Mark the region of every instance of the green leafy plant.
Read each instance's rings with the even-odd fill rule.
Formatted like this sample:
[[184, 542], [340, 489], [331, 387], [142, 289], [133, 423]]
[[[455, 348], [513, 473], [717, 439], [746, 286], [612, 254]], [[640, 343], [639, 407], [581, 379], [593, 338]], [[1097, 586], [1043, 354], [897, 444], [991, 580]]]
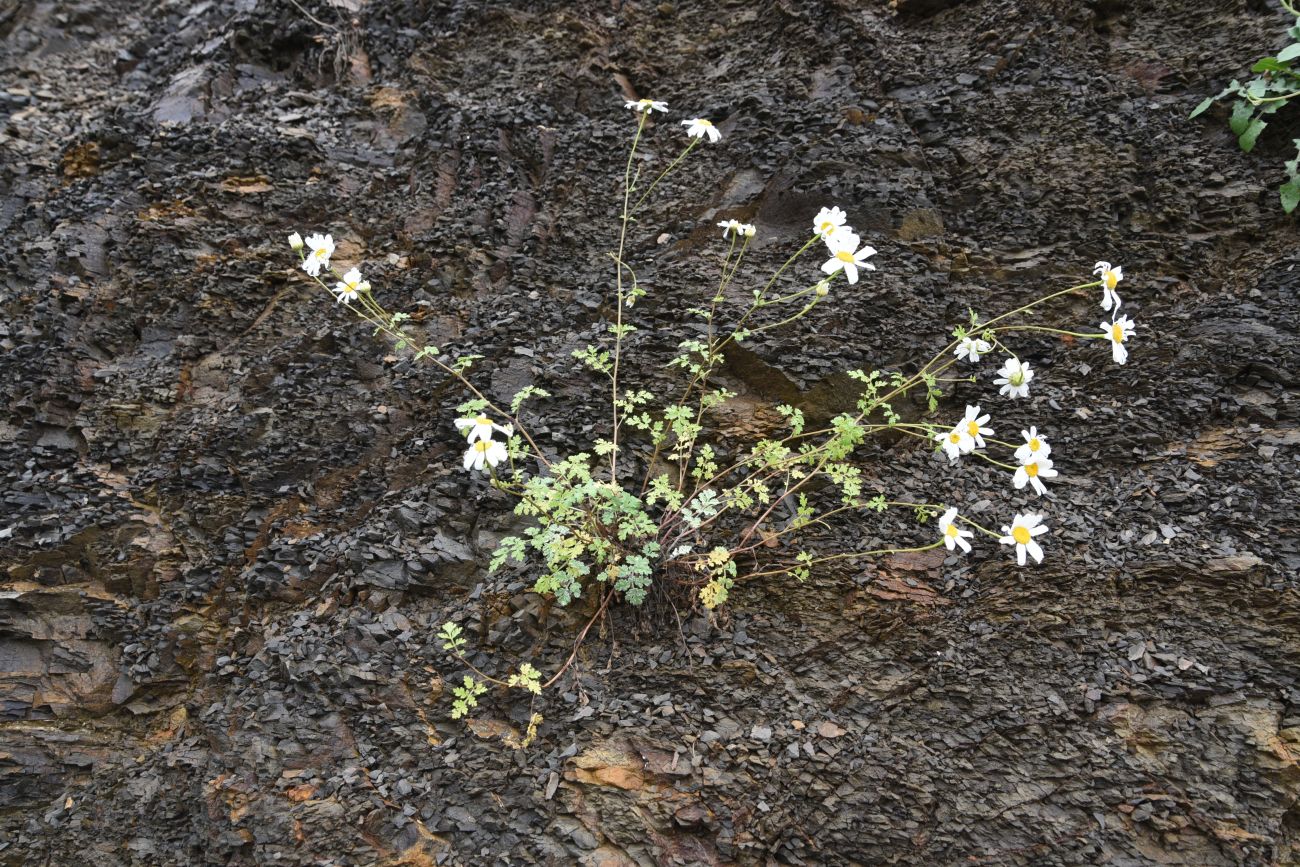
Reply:
[[[1019, 331], [1109, 342], [1115, 363], [1125, 364], [1135, 324], [1119, 312], [1121, 269], [1099, 261], [1095, 279], [1051, 292], [1001, 315], [983, 319], [975, 311], [951, 332], [953, 339], [915, 371], [849, 370], [858, 392], [852, 408], [814, 426], [798, 406], [780, 405], [781, 428], [748, 442], [734, 442], [718, 413], [737, 397], [716, 381], [728, 349], [803, 319], [821, 304], [833, 303], [835, 286], [853, 286], [870, 270], [876, 250], [862, 242], [838, 207], [820, 209], [803, 244], [765, 278], [749, 274], [746, 258], [757, 227], [734, 220], [722, 221], [718, 282], [699, 304], [682, 313], [696, 325], [683, 329], [670, 365], [682, 378], [681, 392], [664, 398], [632, 381], [639, 370], [627, 363], [627, 339], [637, 331], [635, 304], [648, 294], [625, 256], [639, 210], [653, 190], [704, 141], [717, 142], [721, 135], [706, 119], [689, 119], [685, 149], [646, 185], [637, 150], [663, 103], [643, 99], [626, 103], [638, 115], [622, 183], [617, 245], [613, 251], [612, 312], [604, 340], [574, 352], [572, 356], [608, 389], [608, 424], [588, 448], [560, 457], [533, 439], [530, 418], [546, 412], [547, 391], [530, 384], [503, 407], [474, 385], [470, 377], [482, 355], [424, 344], [408, 314], [387, 311], [355, 267], [341, 274], [331, 269], [332, 235], [289, 236], [304, 273], [383, 337], [460, 383], [470, 395], [451, 424], [464, 438], [463, 469], [517, 499], [514, 511], [527, 521], [521, 533], [501, 539], [488, 564], [489, 572], [518, 568], [532, 575], [532, 589], [563, 606], [588, 597], [594, 610], [576, 636], [572, 653], [548, 678], [529, 660], [489, 673], [467, 659], [463, 627], [448, 621], [438, 635], [444, 649], [468, 672], [452, 690], [452, 718], [466, 717], [491, 686], [526, 693], [532, 703], [574, 663], [584, 637], [616, 600], [641, 606], [655, 593], [712, 611], [727, 603], [743, 582], [765, 576], [805, 581], [817, 570], [866, 557], [945, 548], [969, 552], [976, 531], [1012, 548], [1019, 566], [1045, 556], [1037, 539], [1049, 530], [1038, 513], [1017, 514], [998, 531], [969, 518], [950, 505], [887, 495], [863, 473], [862, 444], [886, 432], [920, 440], [955, 463], [965, 455], [1007, 470], [1012, 488], [1045, 494], [1044, 480], [1056, 476], [1046, 438], [1030, 427], [1020, 444], [997, 438], [980, 406], [969, 406], [961, 419], [936, 419], [946, 383], [975, 381], [975, 375], [951, 375], [957, 365], [972, 367], [991, 352], [1006, 356], [994, 384], [1008, 400], [1028, 398], [1036, 372], [1004, 342]], [[807, 541], [810, 530], [849, 520], [860, 537], [891, 508], [911, 513], [920, 525], [937, 517], [937, 537], [925, 544], [823, 552]], [[1026, 321], [1051, 301], [1096, 287], [1102, 288], [1101, 307], [1112, 314], [1096, 331], [1072, 331]], [[827, 254], [814, 281], [797, 273], [803, 257], [823, 245]], [[914, 393], [929, 417], [908, 421], [899, 409]], [[533, 712], [527, 734], [513, 743], [529, 743], [542, 717]]]
[[[1297, 19], [1286, 33], [1293, 41], [1275, 55], [1261, 58], [1250, 69], [1257, 76], [1244, 84], [1235, 79], [1218, 95], [1206, 98], [1192, 112], [1188, 118], [1195, 118], [1204, 112], [1215, 102], [1230, 96], [1235, 97], [1229, 119], [1230, 128], [1244, 153], [1252, 151], [1260, 135], [1268, 125], [1267, 118], [1300, 95], [1300, 70], [1292, 66], [1300, 57], [1300, 12], [1286, 0], [1281, 0], [1281, 5]], [[1300, 202], [1300, 139], [1296, 139], [1297, 156], [1284, 164], [1288, 180], [1279, 187], [1280, 200], [1285, 213], [1292, 213]]]

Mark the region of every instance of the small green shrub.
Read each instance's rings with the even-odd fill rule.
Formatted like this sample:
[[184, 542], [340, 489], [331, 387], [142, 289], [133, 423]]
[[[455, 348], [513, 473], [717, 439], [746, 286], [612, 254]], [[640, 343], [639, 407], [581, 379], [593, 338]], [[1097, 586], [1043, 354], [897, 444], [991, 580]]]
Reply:
[[[1291, 65], [1300, 58], [1300, 12], [1286, 0], [1281, 0], [1282, 6], [1297, 20], [1286, 32], [1293, 41], [1275, 55], [1261, 58], [1250, 69], [1256, 76], [1245, 84], [1235, 79], [1218, 95], [1206, 98], [1192, 112], [1188, 118], [1196, 118], [1218, 100], [1231, 96], [1235, 97], [1228, 123], [1243, 152], [1252, 151], [1260, 135], [1268, 125], [1267, 118], [1300, 95], [1300, 70]], [[1284, 164], [1288, 180], [1279, 187], [1279, 196], [1284, 211], [1290, 215], [1300, 203], [1300, 139], [1296, 139], [1297, 156]]]

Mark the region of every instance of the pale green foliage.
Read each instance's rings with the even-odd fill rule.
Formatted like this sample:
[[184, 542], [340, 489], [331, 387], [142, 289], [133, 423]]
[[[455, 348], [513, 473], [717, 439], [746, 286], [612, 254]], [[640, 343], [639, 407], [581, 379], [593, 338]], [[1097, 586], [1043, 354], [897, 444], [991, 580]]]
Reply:
[[464, 646], [466, 640], [463, 636], [463, 631], [460, 626], [453, 622], [448, 621], [444, 623], [438, 636], [442, 643], [444, 651], [452, 653], [459, 653], [460, 649]]
[[459, 719], [467, 715], [470, 709], [476, 707], [478, 703], [477, 699], [487, 691], [487, 686], [467, 674], [463, 679], [462, 685], [451, 688], [454, 697], [451, 714], [451, 719]]
[[521, 688], [539, 696], [541, 692], [540, 673], [529, 663], [525, 662], [521, 664], [518, 674], [510, 675], [508, 686]]

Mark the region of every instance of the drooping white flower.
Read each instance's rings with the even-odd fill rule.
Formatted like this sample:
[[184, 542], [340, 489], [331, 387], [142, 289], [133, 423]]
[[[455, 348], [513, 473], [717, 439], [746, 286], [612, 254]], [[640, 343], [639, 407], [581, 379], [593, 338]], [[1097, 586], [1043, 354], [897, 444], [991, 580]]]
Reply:
[[961, 529], [955, 525], [954, 521], [957, 516], [958, 511], [955, 507], [949, 509], [940, 517], [938, 525], [946, 548], [951, 552], [955, 546], [960, 546], [964, 552], [969, 553], [972, 546], [965, 540], [974, 536], [972, 531]]
[[716, 225], [723, 230], [723, 236], [726, 237], [730, 234], [734, 234], [738, 236], [753, 237], [756, 232], [756, 228], [753, 224], [742, 223], [736, 220], [732, 219], [720, 222]]
[[1103, 310], [1110, 311], [1113, 307], [1117, 312], [1121, 304], [1121, 300], [1116, 291], [1117, 284], [1123, 279], [1122, 267], [1116, 267], [1112, 268], [1109, 262], [1098, 261], [1093, 272], [1102, 282], [1103, 294], [1100, 304]]
[[1023, 464], [1035, 458], [1045, 458], [1051, 455], [1052, 450], [1045, 437], [1037, 433], [1036, 427], [1032, 426], [1029, 430], [1022, 430], [1022, 435], [1025, 440], [1024, 444], [1018, 447], [1015, 453], [1016, 459]]
[[980, 415], [980, 406], [973, 406], [967, 405], [963, 420], [956, 427], [964, 429], [967, 436], [971, 441], [971, 445], [968, 451], [972, 451], [976, 448], [985, 448], [984, 435], [992, 436], [994, 432], [991, 428], [983, 427], [990, 421], [990, 414]]
[[934, 435], [933, 439], [941, 445], [951, 462], [955, 462], [960, 455], [970, 453], [974, 448], [974, 444], [962, 425], [958, 425], [949, 431]]
[[999, 371], [999, 378], [995, 379], [993, 383], [1001, 385], [1000, 394], [1015, 398], [1028, 396], [1030, 383], [1034, 377], [1034, 373], [1027, 362], [1022, 362], [1015, 358], [1008, 358]]
[[954, 355], [959, 359], [967, 360], [973, 363], [978, 362], [981, 356], [990, 352], [992, 348], [988, 342], [973, 336], [966, 336], [960, 340], [954, 351]]
[[1001, 529], [1005, 535], [999, 539], [1000, 544], [1015, 545], [1018, 565], [1024, 566], [1026, 562], [1026, 554], [1032, 556], [1037, 564], [1043, 561], [1043, 550], [1033, 538], [1047, 532], [1048, 528], [1041, 523], [1043, 516], [1031, 513], [1015, 515], [1011, 526], [1003, 525]]
[[824, 297], [828, 295], [830, 290], [830, 281], [827, 279], [822, 279], [813, 286], [814, 292], [817, 297]]
[[847, 217], [846, 213], [837, 206], [830, 208], [822, 208], [815, 217], [813, 223], [814, 233], [825, 239], [829, 238], [840, 230], [845, 224]]
[[1128, 349], [1122, 344], [1129, 338], [1133, 336], [1137, 324], [1129, 320], [1127, 316], [1122, 316], [1110, 323], [1102, 322], [1100, 326], [1107, 338], [1112, 344], [1113, 361], [1121, 365], [1125, 364], [1128, 356]]
[[1029, 483], [1038, 495], [1042, 497], [1046, 492], [1046, 488], [1041, 479], [1057, 477], [1058, 473], [1053, 467], [1053, 463], [1049, 457], [1032, 457], [1017, 468], [1013, 477], [1013, 485], [1018, 490], [1022, 489]]
[[833, 255], [821, 267], [821, 271], [829, 276], [843, 270], [850, 285], [857, 284], [860, 269], [875, 270], [875, 266], [865, 260], [878, 252], [868, 245], [859, 246], [860, 238], [850, 230], [845, 229], [830, 236], [826, 241]]
[[307, 253], [301, 266], [306, 273], [313, 277], [318, 277], [322, 268], [328, 268], [330, 259], [336, 249], [331, 235], [312, 234], [308, 236], [305, 242]]
[[370, 290], [370, 283], [362, 279], [360, 272], [355, 267], [344, 274], [341, 281], [337, 282], [334, 290], [339, 303], [349, 304], [358, 299], [359, 295]]
[[701, 139], [707, 136], [710, 142], [715, 143], [720, 141], [721, 133], [711, 121], [703, 118], [693, 118], [695, 119], [681, 121], [682, 125], [688, 126], [687, 135], [693, 138]]
[[483, 470], [485, 463], [489, 467], [494, 467], [506, 460], [508, 456], [505, 444], [499, 441], [487, 440], [479, 440], [470, 444], [464, 456], [463, 465], [465, 470]]
[[665, 102], [648, 99], [642, 99], [638, 100], [630, 100], [625, 102], [625, 108], [633, 110], [638, 113], [650, 113], [654, 111], [658, 111], [665, 114], [668, 110], [668, 106]]
[[467, 433], [467, 441], [472, 444], [473, 442], [491, 440], [493, 431], [501, 432], [506, 437], [513, 436], [513, 428], [512, 424], [500, 425], [492, 421], [488, 416], [481, 414], [476, 417], [457, 418], [454, 422], [457, 429]]
[[288, 238], [288, 242], [292, 250], [296, 252], [302, 250], [304, 245], [302, 237], [298, 232], [293, 232]]

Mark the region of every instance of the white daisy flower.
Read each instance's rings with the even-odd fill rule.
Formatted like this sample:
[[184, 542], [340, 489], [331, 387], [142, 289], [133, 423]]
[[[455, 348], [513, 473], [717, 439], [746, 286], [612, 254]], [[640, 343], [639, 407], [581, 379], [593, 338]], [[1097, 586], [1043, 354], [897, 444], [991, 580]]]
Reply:
[[513, 426], [509, 424], [503, 425], [497, 424], [485, 415], [481, 414], [473, 418], [468, 417], [456, 419], [454, 423], [457, 429], [467, 433], [467, 439], [469, 443], [491, 440], [493, 431], [497, 431], [508, 437], [513, 436]]
[[1101, 281], [1103, 290], [1103, 295], [1100, 305], [1103, 310], [1110, 311], [1113, 307], [1117, 312], [1121, 304], [1121, 300], [1116, 291], [1117, 283], [1123, 279], [1122, 267], [1116, 267], [1112, 268], [1109, 262], [1098, 261], [1093, 272]]
[[960, 340], [954, 351], [954, 355], [959, 359], [967, 360], [973, 363], [978, 362], [981, 356], [990, 352], [993, 348], [987, 341], [968, 335]]
[[701, 139], [707, 136], [710, 142], [717, 143], [721, 137], [721, 133], [711, 121], [703, 118], [693, 118], [695, 119], [681, 121], [681, 124], [687, 126], [687, 136], [694, 138]]
[[1111, 342], [1114, 362], [1121, 365], [1126, 363], [1128, 351], [1123, 342], [1134, 335], [1136, 323], [1129, 320], [1127, 316], [1121, 316], [1115, 321], [1110, 323], [1104, 322], [1100, 323], [1103, 333]]
[[304, 243], [302, 237], [298, 232], [293, 232], [288, 238], [288, 242], [292, 250], [299, 251], [303, 249]]
[[976, 448], [985, 448], [984, 435], [993, 436], [994, 430], [983, 426], [991, 419], [989, 414], [980, 415], [980, 406], [966, 406], [965, 418], [955, 427], [963, 428], [967, 436], [971, 441], [971, 445], [968, 451], [972, 451]]
[[814, 233], [826, 240], [837, 232], [845, 225], [847, 214], [838, 207], [827, 208], [823, 207], [814, 218], [813, 225]]
[[1022, 435], [1025, 440], [1025, 444], [1019, 446], [1015, 452], [1015, 458], [1023, 464], [1035, 458], [1045, 458], [1051, 455], [1052, 450], [1045, 437], [1038, 434], [1036, 427], [1031, 426], [1029, 430], [1022, 430]]
[[857, 284], [860, 269], [875, 270], [875, 266], [865, 260], [878, 252], [868, 245], [859, 246], [860, 238], [850, 230], [845, 229], [832, 235], [826, 240], [833, 256], [821, 266], [821, 271], [829, 276], [843, 270], [850, 285]]
[[464, 456], [463, 465], [465, 470], [483, 470], [485, 463], [489, 467], [494, 467], [506, 460], [508, 456], [505, 444], [499, 441], [485, 440], [478, 440], [470, 445]]
[[359, 295], [370, 290], [370, 283], [362, 279], [360, 272], [356, 268], [352, 268], [343, 275], [342, 281], [337, 282], [334, 290], [340, 303], [349, 304], [358, 299]]
[[1029, 384], [1035, 376], [1029, 365], [1014, 358], [1008, 358], [998, 372], [999, 376], [993, 383], [1001, 385], [1000, 394], [1009, 396], [1013, 399], [1019, 397], [1027, 397], [1029, 393]]
[[1026, 562], [1026, 553], [1034, 558], [1036, 563], [1041, 563], [1043, 559], [1043, 550], [1033, 538], [1047, 532], [1048, 528], [1041, 524], [1042, 515], [1030, 514], [1015, 514], [1012, 526], [1003, 525], [1002, 531], [1005, 535], [999, 539], [1000, 544], [1015, 545], [1018, 565], [1024, 566]]
[[946, 548], [951, 552], [955, 546], [960, 546], [964, 552], [969, 553], [972, 546], [965, 540], [974, 536], [972, 531], [961, 529], [956, 526], [954, 521], [957, 516], [958, 511], [955, 507], [949, 509], [940, 517], [938, 525]]
[[934, 435], [933, 439], [941, 445], [951, 462], [955, 462], [961, 454], [970, 453], [974, 448], [974, 443], [960, 424], [952, 430]]
[[1032, 457], [1027, 461], [1023, 462], [1013, 475], [1013, 485], [1018, 490], [1022, 489], [1029, 483], [1038, 495], [1042, 497], [1046, 492], [1046, 488], [1041, 479], [1057, 477], [1058, 473], [1053, 467], [1053, 463], [1050, 458], [1042, 457]]
[[668, 107], [665, 102], [648, 99], [641, 99], [639, 100], [630, 100], [625, 102], [625, 108], [634, 110], [638, 113], [650, 113], [657, 111], [664, 113], [668, 112]]
[[309, 276], [318, 277], [322, 268], [328, 268], [330, 258], [336, 249], [331, 235], [312, 234], [308, 236], [305, 242], [307, 253], [301, 267]]
[[733, 219], [724, 221], [718, 223], [717, 226], [723, 230], [724, 238], [733, 233], [738, 236], [753, 237], [756, 232], [756, 228], [753, 224], [742, 223], [736, 220]]

